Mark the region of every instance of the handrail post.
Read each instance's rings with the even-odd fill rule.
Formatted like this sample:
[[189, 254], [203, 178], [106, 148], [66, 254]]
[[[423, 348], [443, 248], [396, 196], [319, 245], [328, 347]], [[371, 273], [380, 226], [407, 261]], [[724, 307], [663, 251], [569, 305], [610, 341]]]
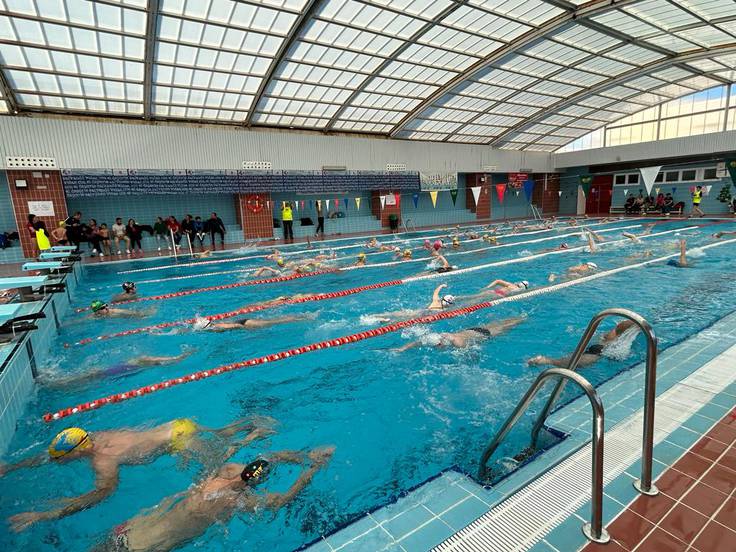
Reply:
[[189, 233], [187, 232], [186, 234], [188, 242], [189, 252], [190, 250], [190, 256], [194, 256], [192, 245], [192, 244]]
[[170, 228], [170, 232], [172, 249], [174, 254], [175, 260], [178, 258], [177, 251], [177, 245], [175, 242], [174, 236], [173, 229]]
[[583, 526], [582, 531], [589, 540], [602, 544], [609, 542], [610, 538], [602, 523], [604, 436], [604, 408], [599, 396], [591, 384], [583, 377], [572, 370], [561, 368], [550, 368], [541, 373], [529, 388], [524, 396], [489, 446], [485, 450], [481, 458], [479, 470], [479, 479], [484, 480], [487, 474], [487, 462], [505, 437], [523, 414], [546, 381], [551, 378], [558, 377], [562, 380], [571, 380], [581, 387], [589, 399], [593, 413], [592, 444], [591, 503], [591, 520]]
[[[658, 341], [652, 327], [643, 317], [627, 309], [613, 308], [601, 311], [591, 319], [568, 364], [568, 369], [575, 371], [581, 358], [589, 343], [603, 319], [610, 316], [618, 316], [634, 322], [644, 334], [647, 341], [647, 353], [645, 379], [643, 425], [641, 477], [634, 482], [634, 486], [640, 493], [652, 496], [658, 495], [659, 491], [652, 483], [652, 466], [656, 389], [657, 349]], [[536, 447], [541, 430], [554, 405], [564, 389], [566, 379], [560, 379], [533, 426], [531, 443], [531, 447]]]

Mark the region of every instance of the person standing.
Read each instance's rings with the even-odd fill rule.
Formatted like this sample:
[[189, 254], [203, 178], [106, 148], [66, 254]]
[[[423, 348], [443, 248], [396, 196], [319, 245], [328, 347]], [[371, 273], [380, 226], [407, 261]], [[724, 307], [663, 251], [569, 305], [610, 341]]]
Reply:
[[65, 221], [67, 232], [67, 236], [71, 244], [75, 246], [78, 251], [82, 236], [82, 225], [81, 221], [82, 213], [78, 211], [73, 215], [68, 217]]
[[318, 224], [315, 232], [315, 236], [321, 235], [324, 236], [324, 213], [323, 215], [321, 200], [317, 200], [316, 203], [317, 214], [317, 218]]
[[282, 216], [283, 231], [284, 235], [284, 240], [293, 240], [293, 215], [291, 205], [289, 202], [285, 202], [282, 208], [281, 216]]
[[60, 245], [66, 245], [68, 242], [67, 238], [66, 225], [65, 221], [60, 221], [58, 227], [51, 231], [51, 236], [53, 239], [55, 244]]
[[692, 192], [692, 196], [693, 206], [692, 211], [690, 216], [693, 217], [696, 213], [700, 218], [706, 215], [700, 208], [700, 204], [702, 200], [702, 186], [698, 185], [695, 191]]
[[222, 249], [224, 249], [224, 234], [226, 233], [226, 229], [223, 221], [219, 218], [215, 212], [212, 212], [210, 219], [206, 222], [206, 227], [211, 237], [211, 243], [213, 250], [215, 247], [215, 234], [220, 234], [220, 244]]
[[135, 249], [137, 245], [138, 251], [141, 256], [143, 253], [141, 241], [142, 237], [142, 231], [140, 226], [131, 218], [128, 222], [126, 228], [126, 234], [130, 240], [131, 245], [130, 247], [133, 254], [135, 254]]
[[113, 224], [111, 228], [113, 236], [113, 240], [117, 251], [117, 255], [121, 255], [120, 240], [124, 241], [126, 245], [126, 253], [130, 255], [130, 238], [126, 234], [126, 228], [122, 222], [122, 218], [119, 217], [115, 219], [115, 224]]

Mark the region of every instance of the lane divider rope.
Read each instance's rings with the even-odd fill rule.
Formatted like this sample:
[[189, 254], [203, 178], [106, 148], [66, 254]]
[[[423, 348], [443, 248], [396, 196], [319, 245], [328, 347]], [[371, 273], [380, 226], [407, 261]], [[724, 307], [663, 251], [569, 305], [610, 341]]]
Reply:
[[[421, 324], [427, 324], [468, 314], [504, 303], [546, 294], [666, 260], [680, 256], [678, 252], [660, 257], [567, 281], [469, 306], [419, 317], [386, 325], [380, 327], [271, 354], [192, 373], [187, 375], [148, 385], [135, 389], [86, 402], [43, 415], [43, 420], [49, 422], [73, 415], [157, 392], [172, 387], [247, 368], [281, 360], [307, 353], [357, 342]], [[736, 238], [696, 248], [701, 251], [729, 244], [736, 243]]]

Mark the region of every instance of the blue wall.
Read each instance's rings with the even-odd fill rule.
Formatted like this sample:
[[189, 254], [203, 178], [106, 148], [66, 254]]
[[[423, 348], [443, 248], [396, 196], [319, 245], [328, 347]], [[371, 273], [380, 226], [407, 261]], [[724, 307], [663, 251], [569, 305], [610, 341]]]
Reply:
[[495, 185], [508, 182], [508, 174], [493, 174], [491, 181], [492, 186], [490, 190], [491, 196], [491, 219], [498, 220], [518, 218], [528, 218], [532, 216], [530, 204], [527, 200], [523, 189], [519, 189], [519, 193], [518, 197], [515, 190], [507, 187], [502, 204], [499, 200], [496, 192]]
[[[10, 190], [8, 186], [7, 175], [5, 171], [0, 171], [0, 233], [5, 232], [9, 233], [17, 230], [14, 212], [11, 199]], [[4, 250], [0, 249], [0, 263], [10, 263], [19, 262], [24, 259], [21, 246], [19, 241], [14, 241], [13, 246]]]

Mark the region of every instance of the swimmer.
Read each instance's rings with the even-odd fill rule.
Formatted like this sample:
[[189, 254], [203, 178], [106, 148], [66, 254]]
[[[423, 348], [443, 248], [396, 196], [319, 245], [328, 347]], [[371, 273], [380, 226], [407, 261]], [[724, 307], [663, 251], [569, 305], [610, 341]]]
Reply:
[[331, 251], [331, 253], [329, 254], [319, 254], [314, 257], [314, 261], [320, 262], [323, 261], [329, 260], [333, 260], [337, 258], [337, 255], [335, 251]]
[[594, 238], [592, 232], [588, 232], [587, 235], [587, 239], [590, 253], [595, 253], [597, 252], [595, 243]]
[[[596, 270], [599, 268], [597, 264], [589, 261], [567, 268], [567, 277], [571, 278], [583, 275], [584, 273]], [[548, 282], [553, 283], [557, 278], [556, 274], [553, 273], [548, 276]]]
[[569, 244], [566, 242], [562, 243], [556, 247], [552, 248], [548, 248], [541, 250], [541, 253], [545, 253], [547, 252], [565, 250], [570, 248]]
[[434, 269], [432, 272], [441, 273], [452, 271], [455, 267], [451, 266], [445, 257], [441, 254], [437, 254], [435, 258], [440, 264], [440, 266]]
[[112, 298], [112, 302], [119, 302], [131, 300], [138, 298], [137, 293], [136, 283], [129, 281], [127, 281], [122, 284], [122, 293], [117, 294]]
[[[591, 345], [587, 348], [579, 360], [578, 367], [583, 367], [591, 365], [599, 360], [603, 355], [604, 349], [618, 340], [624, 332], [635, 326], [634, 322], [628, 319], [620, 322], [611, 330], [605, 333], [600, 339], [599, 343]], [[528, 360], [527, 364], [531, 366], [548, 365], [564, 368], [569, 366], [571, 355], [555, 359], [542, 355], [538, 355]]]
[[376, 319], [381, 322], [389, 322], [394, 319], [406, 319], [419, 316], [426, 314], [430, 311], [435, 311], [442, 310], [455, 304], [455, 297], [451, 295], [447, 294], [443, 296], [440, 295], [442, 290], [449, 286], [445, 283], [438, 285], [434, 290], [430, 304], [424, 309], [409, 309], [384, 313], [376, 315]]
[[[506, 319], [502, 321], [492, 322], [475, 327], [469, 328], [455, 332], [444, 332], [439, 334], [439, 340], [432, 345], [439, 348], [465, 348], [477, 343], [499, 336], [523, 322], [527, 318], [523, 316]], [[409, 349], [426, 345], [421, 341], [413, 341], [393, 351], [397, 352], [403, 352]]]
[[623, 232], [622, 235], [635, 243], [640, 243], [639, 236], [643, 236], [651, 234], [652, 230], [656, 223], [650, 223], [645, 225], [644, 226], [644, 231], [638, 236], [635, 234], [627, 232]]
[[[225, 464], [215, 472], [201, 480], [184, 492], [166, 498], [158, 506], [127, 521], [115, 528], [104, 543], [95, 548], [93, 552], [141, 552], [168, 551], [179, 547], [203, 535], [214, 523], [226, 525], [236, 512], [253, 514], [259, 512], [270, 511], [273, 515], [284, 506], [292, 502], [301, 491], [310, 484], [315, 474], [327, 465], [334, 453], [334, 446], [311, 450], [307, 455], [294, 451], [277, 452], [257, 459], [246, 465], [234, 463]], [[308, 465], [286, 491], [280, 493], [270, 492], [256, 493], [256, 488], [266, 480], [271, 470], [280, 463]]]
[[365, 245], [365, 247], [371, 249], [379, 247], [379, 243], [375, 237], [372, 237]]
[[274, 248], [271, 254], [270, 254], [265, 257], [268, 260], [277, 260], [281, 258], [282, 256], [281, 252], [278, 249]]
[[212, 251], [210, 249], [206, 249], [202, 252], [194, 253], [192, 256], [195, 258], [204, 258], [209, 257], [212, 255]]
[[454, 237], [452, 241], [452, 245], [453, 249], [460, 249], [461, 246], [460, 241], [457, 237]]
[[590, 228], [586, 228], [588, 235], [593, 237], [593, 238], [597, 243], [601, 243], [605, 241], [605, 239], [596, 232]]
[[90, 306], [92, 313], [85, 318], [143, 318], [151, 315], [155, 313], [155, 308], [151, 308], [146, 310], [134, 310], [110, 308], [107, 303], [99, 300], [94, 300]]
[[196, 329], [217, 332], [222, 332], [230, 330], [251, 330], [262, 329], [277, 325], [307, 320], [311, 320], [315, 319], [315, 314], [306, 314], [302, 315], [294, 315], [278, 317], [269, 319], [251, 318], [242, 318], [233, 322], [214, 322], [208, 319], [199, 319], [204, 321], [200, 323], [195, 323]]
[[712, 238], [719, 239], [726, 235], [736, 235], [736, 231], [723, 231], [712, 234]]
[[357, 259], [353, 266], [365, 266], [366, 264], [366, 257], [365, 253], [361, 252], [357, 255]]
[[679, 259], [668, 259], [667, 265], [676, 267], [681, 268], [687, 268], [692, 266], [688, 261], [686, 255], [686, 240], [680, 238], [679, 242], [680, 252]]
[[400, 248], [397, 246], [380, 245], [378, 248], [379, 252], [393, 252], [400, 251]]
[[482, 238], [483, 241], [491, 244], [496, 245], [498, 244], [498, 238], [494, 236], [488, 235], [484, 235]]
[[115, 364], [107, 368], [90, 370], [83, 373], [72, 375], [64, 378], [40, 380], [46, 387], [55, 388], [63, 388], [73, 386], [80, 386], [96, 380], [112, 378], [126, 377], [140, 372], [149, 367], [169, 365], [182, 361], [195, 352], [193, 350], [187, 350], [176, 356], [142, 356], [134, 358], [123, 363]]
[[67, 428], [59, 433], [51, 442], [48, 452], [22, 461], [12, 465], [0, 466], [0, 476], [22, 468], [41, 466], [50, 460], [59, 463], [88, 458], [95, 475], [95, 488], [87, 493], [74, 497], [63, 499], [64, 505], [52, 510], [26, 512], [14, 515], [9, 519], [12, 529], [17, 532], [25, 529], [37, 522], [59, 519], [89, 508], [112, 495], [118, 486], [121, 466], [151, 463], [162, 455], [190, 451], [202, 455], [207, 452], [206, 442], [200, 437], [204, 433], [208, 433], [219, 439], [230, 443], [235, 435], [248, 431], [247, 436], [237, 444], [242, 446], [254, 440], [263, 438], [274, 432], [260, 421], [258, 425], [251, 421], [240, 420], [220, 429], [211, 429], [200, 426], [190, 419], [178, 419], [146, 430], [123, 429], [90, 433], [78, 427]]
[[496, 279], [489, 284], [484, 290], [472, 297], [480, 297], [490, 295], [496, 295], [500, 297], [503, 297], [525, 291], [529, 288], [529, 281], [524, 280], [514, 283], [508, 282], [500, 279]]
[[397, 250], [394, 256], [394, 259], [399, 259], [408, 260], [412, 258], [412, 253], [411, 249], [406, 249], [402, 251], [398, 247]]

